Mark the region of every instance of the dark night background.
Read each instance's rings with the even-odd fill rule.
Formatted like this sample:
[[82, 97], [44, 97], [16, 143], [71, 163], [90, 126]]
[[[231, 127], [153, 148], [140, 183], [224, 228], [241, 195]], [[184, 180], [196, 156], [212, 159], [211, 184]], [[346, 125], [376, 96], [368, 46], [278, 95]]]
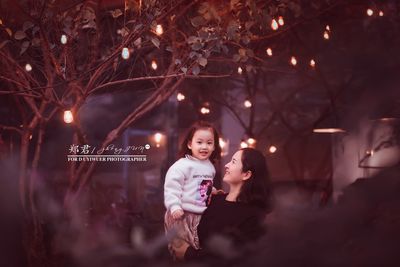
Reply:
[[[244, 146], [252, 146], [263, 152], [267, 160], [274, 191], [274, 209], [266, 218], [267, 234], [243, 250], [232, 249], [226, 240], [216, 238], [210, 245], [221, 255], [213, 262], [205, 261], [197, 264], [209, 266], [399, 266], [398, 245], [400, 238], [400, 63], [400, 2], [395, 0], [375, 1], [282, 0], [266, 1], [138, 1], [134, 0], [70, 1], [19, 1], [0, 0], [0, 266], [168, 266], [173, 264], [168, 256], [163, 226], [163, 184], [166, 171], [177, 158], [178, 149], [187, 128], [196, 120], [205, 120], [214, 124], [221, 135], [222, 159], [217, 165], [216, 187], [225, 189], [220, 172], [236, 150]], [[90, 164], [72, 164], [67, 158], [71, 144], [88, 145], [98, 148], [111, 144], [118, 147], [151, 145], [145, 152], [147, 162], [113, 162]], [[64, 111], [71, 111], [75, 120], [68, 124], [63, 119]], [[272, 25], [282, 15], [285, 23], [273, 31]], [[121, 48], [129, 48], [129, 58], [121, 57]], [[164, 26], [162, 34], [154, 31], [157, 24]], [[65, 45], [59, 41], [63, 34], [68, 40]], [[323, 129], [326, 133], [317, 133], [315, 129]]]

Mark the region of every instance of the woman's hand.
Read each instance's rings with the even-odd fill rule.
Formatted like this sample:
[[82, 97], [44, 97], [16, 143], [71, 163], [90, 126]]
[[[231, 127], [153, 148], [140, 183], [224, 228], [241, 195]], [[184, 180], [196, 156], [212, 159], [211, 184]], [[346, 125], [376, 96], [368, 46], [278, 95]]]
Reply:
[[181, 242], [172, 244], [172, 248], [174, 252], [176, 258], [180, 260], [183, 260], [186, 252], [187, 250], [190, 246], [186, 241], [182, 240], [180, 240]]
[[212, 196], [213, 195], [225, 194], [225, 192], [221, 189], [217, 190], [216, 188], [213, 188], [212, 192]]

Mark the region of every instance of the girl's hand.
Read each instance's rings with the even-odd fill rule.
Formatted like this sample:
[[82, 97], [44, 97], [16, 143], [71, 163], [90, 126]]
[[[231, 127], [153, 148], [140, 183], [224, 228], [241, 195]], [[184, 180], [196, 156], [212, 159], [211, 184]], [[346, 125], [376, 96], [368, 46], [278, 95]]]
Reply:
[[176, 220], [178, 220], [182, 218], [184, 214], [183, 210], [179, 209], [177, 210], [172, 213], [172, 217]]

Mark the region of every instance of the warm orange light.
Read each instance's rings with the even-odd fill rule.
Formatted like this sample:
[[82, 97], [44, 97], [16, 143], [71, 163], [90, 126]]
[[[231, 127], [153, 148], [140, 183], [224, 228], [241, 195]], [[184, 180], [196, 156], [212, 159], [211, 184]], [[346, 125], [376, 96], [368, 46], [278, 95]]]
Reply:
[[310, 62], [310, 66], [314, 68], [316, 64], [315, 60], [313, 59], [311, 59]]
[[312, 130], [314, 131], [312, 132], [317, 133], [342, 133], [346, 131], [340, 128], [317, 128]]
[[32, 71], [32, 67], [29, 63], [25, 65], [25, 70], [28, 72]]
[[330, 31], [330, 26], [328, 25], [326, 25], [325, 29], [328, 31]]
[[297, 59], [293, 56], [292, 55], [290, 62], [293, 66], [296, 66], [297, 64]]
[[200, 110], [201, 113], [204, 114], [209, 114], [210, 113], [210, 109], [206, 107], [202, 107]]
[[156, 144], [156, 147], [160, 147], [162, 139], [163, 139], [163, 134], [162, 134], [158, 132], [159, 133], [155, 133], [153, 137]]
[[222, 138], [219, 138], [219, 145], [221, 149], [224, 149], [226, 145], [226, 141]]
[[372, 16], [374, 12], [373, 11], [373, 10], [369, 8], [368, 10], [367, 8], [367, 14], [368, 16]]
[[65, 123], [69, 124], [73, 122], [74, 120], [72, 112], [69, 110], [65, 110], [64, 113], [63, 118]]
[[277, 30], [279, 27], [278, 23], [274, 18], [271, 23], [271, 26], [272, 30]]
[[384, 122], [390, 122], [398, 120], [398, 118], [390, 117], [385, 117], [377, 119], [377, 120]]
[[329, 40], [330, 38], [329, 32], [327, 31], [325, 31], [323, 35], [324, 39]]
[[240, 68], [239, 66], [237, 70], [238, 74], [242, 74], [243, 71], [241, 67]]
[[244, 141], [243, 140], [240, 144], [240, 147], [243, 148], [247, 148], [249, 145]]
[[60, 42], [65, 45], [67, 42], [67, 36], [63, 34], [62, 36], [61, 34]]
[[122, 49], [121, 56], [123, 59], [129, 59], [130, 55], [129, 49], [126, 47], [125, 47]]
[[253, 138], [248, 138], [247, 141], [247, 143], [251, 146], [255, 144], [256, 142], [257, 141]]
[[284, 20], [282, 16], [279, 16], [278, 20], [278, 24], [281, 26], [285, 25], [284, 24]]
[[154, 134], [154, 139], [156, 143], [160, 143], [162, 139], [162, 134], [161, 133], [158, 133]]
[[379, 11], [379, 15], [380, 17], [384, 16], [384, 15], [383, 11]]
[[244, 105], [246, 108], [250, 108], [252, 105], [251, 101], [250, 100], [246, 100], [244, 101]]
[[177, 96], [177, 100], [179, 101], [183, 101], [185, 99], [185, 95], [181, 94], [183, 93], [178, 93]]
[[368, 150], [364, 153], [366, 153], [366, 155], [373, 156], [374, 152], [374, 150]]
[[158, 36], [159, 36], [163, 34], [163, 28], [161, 24], [159, 24], [156, 26], [156, 30], [155, 31]]
[[272, 50], [271, 48], [267, 48], [266, 51], [266, 52], [268, 56], [272, 56], [273, 55]]
[[269, 152], [271, 153], [275, 153], [277, 151], [277, 147], [273, 145], [269, 147]]
[[158, 66], [155, 60], [152, 60], [151, 65], [151, 66], [153, 70], [157, 70]]

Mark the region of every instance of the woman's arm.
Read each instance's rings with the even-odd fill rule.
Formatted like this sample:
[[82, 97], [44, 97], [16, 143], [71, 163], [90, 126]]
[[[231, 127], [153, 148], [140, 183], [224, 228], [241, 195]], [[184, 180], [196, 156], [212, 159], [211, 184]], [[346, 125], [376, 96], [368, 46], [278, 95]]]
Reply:
[[178, 247], [174, 246], [173, 245], [173, 250], [175, 255], [177, 259], [182, 260], [189, 261], [198, 259], [202, 258], [208, 254], [202, 249], [195, 249], [188, 244], [187, 242], [183, 241], [183, 244]]
[[[243, 222], [233, 229], [221, 229], [220, 235], [221, 234], [229, 240], [233, 241], [233, 243], [237, 249], [249, 242], [255, 241], [262, 236], [266, 232], [262, 220], [259, 216], [253, 216], [243, 221]], [[173, 247], [174, 252], [176, 257], [181, 260], [189, 261], [194, 260], [200, 260], [204, 261], [205, 259], [209, 260], [217, 255], [208, 249], [195, 249], [188, 244], [189, 243], [184, 242], [180, 247]]]
[[184, 260], [187, 261], [195, 260], [204, 257], [204, 250], [200, 249], [194, 249], [193, 247], [189, 246], [185, 252], [184, 256]]
[[257, 240], [258, 239], [266, 233], [266, 229], [264, 224], [263, 221], [264, 217], [257, 215], [258, 216], [254, 216], [250, 217], [241, 223], [238, 227], [238, 231], [232, 236], [235, 243], [235, 244], [240, 245]]

